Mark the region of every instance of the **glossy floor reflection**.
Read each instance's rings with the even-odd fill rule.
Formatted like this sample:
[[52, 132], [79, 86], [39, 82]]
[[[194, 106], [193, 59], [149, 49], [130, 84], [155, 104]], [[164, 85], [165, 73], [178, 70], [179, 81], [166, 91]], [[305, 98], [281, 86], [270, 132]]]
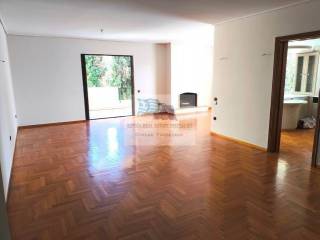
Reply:
[[281, 136], [280, 152], [280, 156], [288, 161], [292, 158], [296, 158], [298, 155], [301, 161], [295, 161], [296, 164], [298, 164], [297, 167], [310, 167], [311, 163], [313, 146], [314, 136], [315, 129], [298, 129], [296, 130], [290, 130], [282, 131]]
[[[181, 116], [176, 120], [169, 116], [140, 117], [99, 120], [84, 123], [19, 130], [8, 207], [10, 222], [14, 239], [165, 239], [320, 239], [320, 174], [318, 170], [311, 170], [306, 152], [297, 150], [298, 145], [288, 137], [283, 137], [284, 146], [281, 154], [269, 154], [214, 136], [210, 135], [210, 114]], [[142, 121], [148, 122], [173, 123], [179, 122], [193, 128], [181, 127], [177, 129], [151, 128], [146, 130], [129, 124]], [[179, 141], [167, 132], [176, 133], [175, 137], [186, 136], [193, 136], [194, 142], [185, 137]], [[163, 137], [160, 145], [148, 144], [158, 141], [159, 132]], [[132, 144], [141, 133], [144, 137], [137, 141], [138, 145]]]

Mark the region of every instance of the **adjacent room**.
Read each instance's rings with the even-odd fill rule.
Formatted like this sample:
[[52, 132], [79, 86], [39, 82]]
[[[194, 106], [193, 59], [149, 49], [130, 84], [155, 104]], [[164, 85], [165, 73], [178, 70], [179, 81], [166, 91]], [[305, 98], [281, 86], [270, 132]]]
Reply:
[[290, 41], [288, 47], [285, 86], [284, 100], [282, 122], [282, 151], [290, 151], [293, 146], [299, 151], [305, 153], [305, 158], [300, 160], [307, 162], [311, 157], [313, 150], [314, 139], [318, 110], [318, 103], [320, 83], [319, 78], [319, 59], [320, 39], [311, 39], [313, 40]]
[[320, 239], [320, 119], [319, 103], [320, 0], [231, 0], [227, 1], [211, 0], [123, 0], [59, 1], [41, 0], [0, 0], [0, 240], [175, 240]]

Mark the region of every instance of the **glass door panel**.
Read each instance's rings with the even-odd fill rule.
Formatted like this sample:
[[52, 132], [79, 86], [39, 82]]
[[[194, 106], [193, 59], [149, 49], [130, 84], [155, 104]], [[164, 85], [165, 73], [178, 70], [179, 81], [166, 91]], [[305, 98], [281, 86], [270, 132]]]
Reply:
[[89, 114], [89, 119], [94, 119], [116, 117], [129, 116], [133, 115], [134, 110], [133, 109], [133, 61], [132, 56], [93, 55], [86, 54], [82, 56], [83, 65], [85, 69], [85, 76], [84, 76], [86, 88], [87, 102], [87, 117]]
[[297, 69], [296, 80], [295, 90], [296, 92], [300, 92], [301, 90], [301, 85], [303, 77], [303, 71], [304, 61], [304, 57], [300, 56], [302, 57], [298, 57]]
[[315, 62], [316, 58], [313, 54], [312, 56], [309, 56], [308, 63], [307, 77], [306, 84], [306, 92], [312, 92], [313, 88], [314, 75], [315, 71]]

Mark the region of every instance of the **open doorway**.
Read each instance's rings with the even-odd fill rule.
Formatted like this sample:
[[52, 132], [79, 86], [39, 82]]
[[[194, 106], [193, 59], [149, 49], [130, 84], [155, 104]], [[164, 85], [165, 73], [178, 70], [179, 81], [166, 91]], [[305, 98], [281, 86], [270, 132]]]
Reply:
[[81, 57], [82, 65], [83, 81], [85, 105], [86, 117], [87, 120], [118, 117], [130, 116], [134, 115], [134, 104], [133, 57], [124, 55], [109, 55], [87, 54], [82, 54]]
[[298, 150], [302, 157], [306, 159], [311, 159], [313, 150], [314, 137], [315, 133], [319, 91], [320, 81], [318, 80], [320, 76], [319, 71], [319, 63], [320, 39], [313, 39], [309, 40], [305, 40], [289, 41], [288, 45], [286, 71], [283, 107], [282, 121], [280, 150], [282, 151]]
[[313, 32], [277, 38], [276, 43], [274, 73], [271, 107], [268, 152], [288, 152], [299, 155], [300, 161], [306, 161], [312, 159], [312, 166], [318, 166], [320, 163], [318, 154], [319, 142], [319, 107], [320, 71], [319, 64], [320, 42], [320, 32]]

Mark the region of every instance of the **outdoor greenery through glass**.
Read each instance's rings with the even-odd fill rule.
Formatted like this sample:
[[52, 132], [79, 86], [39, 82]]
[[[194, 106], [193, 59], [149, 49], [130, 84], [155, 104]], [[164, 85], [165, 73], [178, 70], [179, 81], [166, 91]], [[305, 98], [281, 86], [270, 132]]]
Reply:
[[132, 75], [131, 62], [131, 57], [127, 56], [110, 56], [90, 55], [86, 55], [85, 57], [87, 77], [87, 83], [88, 87], [117, 87], [119, 92], [119, 100], [127, 100], [131, 99], [132, 84], [131, 73]]

